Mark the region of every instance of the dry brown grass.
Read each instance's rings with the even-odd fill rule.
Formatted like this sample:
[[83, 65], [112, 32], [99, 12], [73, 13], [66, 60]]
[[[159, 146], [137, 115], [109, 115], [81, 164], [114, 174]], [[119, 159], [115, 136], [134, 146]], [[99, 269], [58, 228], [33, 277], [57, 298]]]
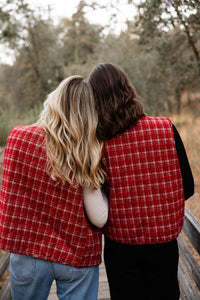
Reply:
[[4, 147], [0, 147], [0, 184], [1, 184], [2, 170], [3, 161]]
[[195, 186], [195, 193], [193, 197], [186, 201], [186, 206], [200, 222], [200, 111], [197, 106], [195, 112], [185, 112], [180, 115], [173, 115], [171, 118], [173, 122], [177, 128], [180, 134], [184, 144], [188, 157], [194, 178]]

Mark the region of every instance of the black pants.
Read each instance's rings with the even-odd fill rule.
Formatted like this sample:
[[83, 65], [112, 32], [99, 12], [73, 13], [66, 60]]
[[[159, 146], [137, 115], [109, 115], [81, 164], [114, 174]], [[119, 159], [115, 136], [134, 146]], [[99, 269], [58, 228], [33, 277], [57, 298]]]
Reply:
[[105, 237], [104, 258], [109, 285], [111, 297], [112, 300], [178, 300], [180, 295], [177, 277], [178, 259], [178, 246], [176, 240], [165, 244], [145, 245], [128, 245], [114, 242]]

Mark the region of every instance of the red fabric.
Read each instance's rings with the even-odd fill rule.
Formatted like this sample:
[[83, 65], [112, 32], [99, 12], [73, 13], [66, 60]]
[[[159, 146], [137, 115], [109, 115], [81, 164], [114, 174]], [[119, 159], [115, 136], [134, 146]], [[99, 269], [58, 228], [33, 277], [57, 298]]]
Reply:
[[110, 204], [110, 211], [109, 220], [105, 228], [104, 233], [112, 240], [123, 243], [134, 244], [147, 244], [162, 243], [170, 241], [177, 237], [183, 225], [184, 211], [184, 194], [181, 173], [175, 145], [173, 130], [171, 122], [168, 118], [160, 118], [142, 117], [137, 124], [116, 137], [106, 142], [103, 151], [103, 160], [108, 175], [108, 179], [105, 186], [108, 193]]
[[76, 189], [72, 187], [67, 183], [63, 187], [61, 184], [57, 185], [55, 181], [50, 178], [46, 171], [46, 166], [45, 133], [39, 126], [18, 126], [11, 131], [9, 135], [5, 151], [3, 167], [3, 176], [0, 197], [0, 248], [6, 251], [15, 253], [28, 255], [77, 267], [96, 265], [100, 264], [101, 260], [101, 234], [100, 230], [93, 230], [85, 218], [84, 211], [81, 188]]

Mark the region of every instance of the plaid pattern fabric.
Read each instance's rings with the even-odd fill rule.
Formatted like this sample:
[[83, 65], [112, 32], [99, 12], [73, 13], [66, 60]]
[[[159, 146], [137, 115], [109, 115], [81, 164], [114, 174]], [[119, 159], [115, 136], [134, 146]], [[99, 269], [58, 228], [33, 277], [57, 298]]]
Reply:
[[107, 191], [110, 202], [110, 211], [109, 220], [105, 228], [104, 233], [112, 240], [123, 243], [134, 244], [147, 244], [162, 243], [170, 241], [176, 238], [180, 231], [183, 225], [184, 211], [184, 193], [180, 168], [176, 150], [174, 136], [171, 121], [167, 118], [158, 118], [144, 117], [139, 120], [137, 125], [132, 127], [113, 139], [106, 142], [103, 151], [103, 160], [108, 177], [105, 187]]
[[28, 255], [77, 267], [83, 267], [101, 264], [101, 231], [97, 229], [92, 229], [85, 217], [82, 196], [82, 188], [75, 189], [67, 183], [63, 186], [58, 184], [47, 174], [46, 169], [47, 165], [45, 143], [45, 134], [44, 130], [37, 126], [18, 126], [11, 131], [8, 138], [4, 156], [2, 185], [0, 195], [0, 248], [6, 251], [15, 253]]

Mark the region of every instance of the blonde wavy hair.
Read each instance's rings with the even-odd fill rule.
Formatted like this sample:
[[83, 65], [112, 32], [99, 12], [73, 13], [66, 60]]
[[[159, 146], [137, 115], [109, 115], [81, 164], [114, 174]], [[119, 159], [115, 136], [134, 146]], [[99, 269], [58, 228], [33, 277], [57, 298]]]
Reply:
[[46, 133], [46, 141], [48, 165], [48, 169], [52, 177], [58, 179], [64, 184], [68, 182], [76, 187], [81, 186], [89, 186], [95, 188], [99, 188], [103, 183], [105, 174], [101, 166], [101, 156], [103, 143], [97, 140], [96, 133], [98, 118], [95, 108], [95, 104], [92, 89], [89, 82], [85, 81], [81, 76], [71, 76], [62, 81], [59, 85], [53, 92], [49, 94], [44, 104], [43, 110], [37, 123], [43, 127]]

